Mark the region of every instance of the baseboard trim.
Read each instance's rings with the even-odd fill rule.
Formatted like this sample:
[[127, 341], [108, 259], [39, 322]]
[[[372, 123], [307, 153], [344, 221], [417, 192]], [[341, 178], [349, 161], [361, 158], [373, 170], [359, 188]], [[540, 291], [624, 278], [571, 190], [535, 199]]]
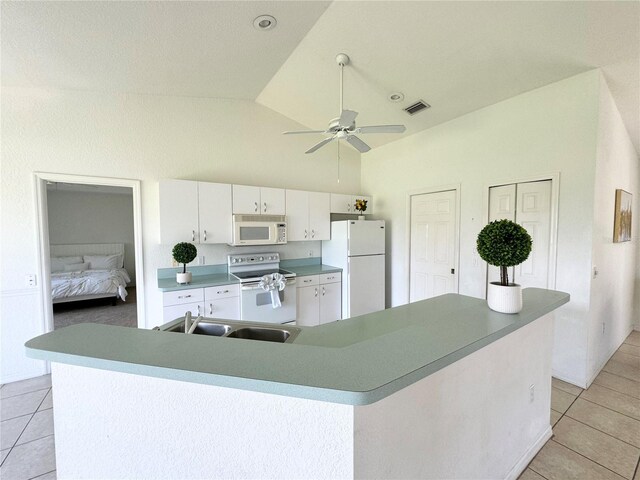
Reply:
[[552, 436], [552, 429], [550, 424], [541, 435], [507, 474], [504, 480], [515, 480], [522, 474], [529, 464], [546, 443]]
[[581, 388], [586, 389], [586, 383], [583, 381], [581, 381], [571, 377], [569, 377], [561, 373], [556, 371], [552, 371], [552, 377], [566, 382], [572, 384]]

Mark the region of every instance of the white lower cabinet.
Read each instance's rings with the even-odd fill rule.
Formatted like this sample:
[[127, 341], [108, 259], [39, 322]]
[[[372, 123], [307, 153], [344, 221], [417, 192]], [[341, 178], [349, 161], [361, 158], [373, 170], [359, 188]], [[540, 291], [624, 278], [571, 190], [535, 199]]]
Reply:
[[341, 273], [332, 273], [328, 274], [314, 275], [298, 277], [297, 300], [297, 314], [296, 325], [303, 326], [315, 326], [339, 320], [341, 319]]
[[231, 284], [214, 287], [198, 288], [163, 293], [163, 318], [164, 322], [171, 321], [183, 316], [189, 311], [195, 316], [201, 315], [215, 318], [236, 320], [240, 318], [239, 284]]
[[225, 285], [217, 287], [209, 287], [204, 289], [205, 305], [205, 316], [215, 318], [234, 320], [240, 320], [240, 314], [239, 285], [236, 284], [232, 285]]

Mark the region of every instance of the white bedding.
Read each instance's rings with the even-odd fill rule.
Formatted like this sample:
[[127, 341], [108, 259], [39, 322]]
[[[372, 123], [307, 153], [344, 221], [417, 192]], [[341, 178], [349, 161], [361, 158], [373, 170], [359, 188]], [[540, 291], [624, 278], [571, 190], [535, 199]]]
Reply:
[[84, 295], [117, 293], [120, 298], [124, 301], [127, 295], [126, 284], [131, 281], [127, 271], [123, 268], [108, 270], [90, 270], [70, 272], [57, 272], [51, 274], [52, 300]]

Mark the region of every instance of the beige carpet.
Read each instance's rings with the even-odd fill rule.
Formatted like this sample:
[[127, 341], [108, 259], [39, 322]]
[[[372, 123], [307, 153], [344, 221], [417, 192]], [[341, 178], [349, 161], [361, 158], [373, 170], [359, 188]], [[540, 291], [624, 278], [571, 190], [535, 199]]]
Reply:
[[112, 299], [106, 299], [88, 300], [77, 302], [73, 302], [58, 304], [54, 304], [54, 329], [57, 329], [76, 324], [83, 323], [95, 323], [131, 327], [137, 327], [136, 294], [135, 287], [127, 287], [129, 294], [124, 302], [119, 299], [114, 307], [112, 304]]

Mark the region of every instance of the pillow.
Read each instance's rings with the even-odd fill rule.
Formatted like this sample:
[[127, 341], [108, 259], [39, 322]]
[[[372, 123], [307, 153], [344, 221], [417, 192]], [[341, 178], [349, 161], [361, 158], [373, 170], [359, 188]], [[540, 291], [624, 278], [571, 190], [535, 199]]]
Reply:
[[122, 254], [115, 254], [113, 255], [84, 255], [84, 262], [89, 263], [89, 269], [107, 269], [109, 270], [118, 268], [122, 268]]
[[64, 267], [64, 271], [67, 272], [73, 272], [77, 271], [79, 272], [84, 271], [89, 269], [89, 263], [84, 262], [86, 263], [65, 264]]
[[51, 256], [51, 272], [61, 272], [65, 271], [64, 265], [71, 264], [76, 264], [84, 262], [81, 256], [71, 256], [59, 257]]

